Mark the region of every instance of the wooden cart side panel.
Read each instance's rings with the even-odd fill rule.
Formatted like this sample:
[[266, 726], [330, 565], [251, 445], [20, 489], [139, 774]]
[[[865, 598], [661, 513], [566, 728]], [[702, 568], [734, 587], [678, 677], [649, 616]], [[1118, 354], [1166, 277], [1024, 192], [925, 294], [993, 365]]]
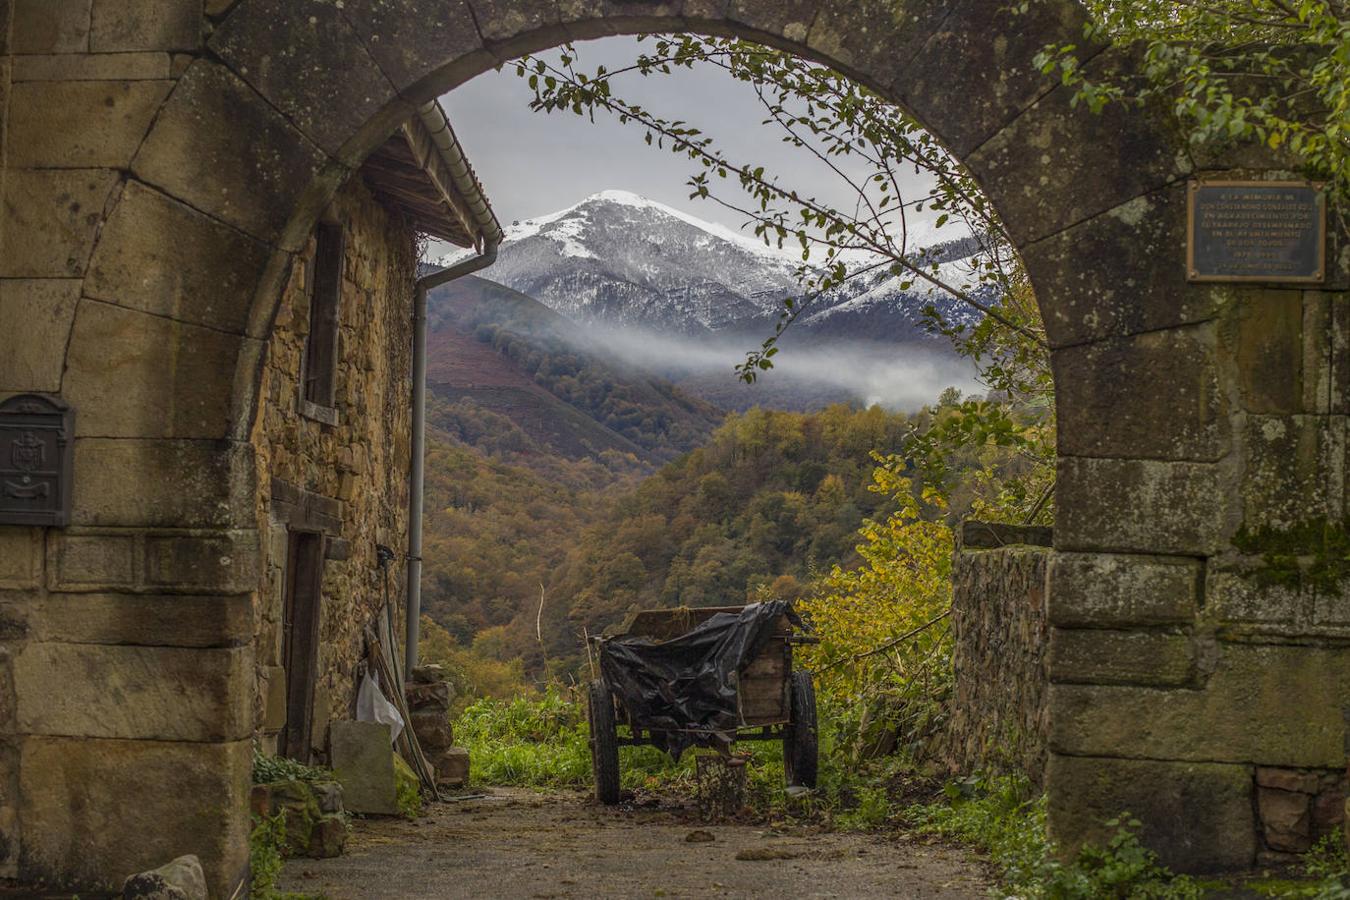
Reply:
[[743, 723], [748, 726], [758, 726], [783, 723], [789, 718], [788, 694], [790, 675], [790, 650], [786, 640], [775, 638], [767, 643], [759, 655], [741, 674], [738, 687], [740, 707]]

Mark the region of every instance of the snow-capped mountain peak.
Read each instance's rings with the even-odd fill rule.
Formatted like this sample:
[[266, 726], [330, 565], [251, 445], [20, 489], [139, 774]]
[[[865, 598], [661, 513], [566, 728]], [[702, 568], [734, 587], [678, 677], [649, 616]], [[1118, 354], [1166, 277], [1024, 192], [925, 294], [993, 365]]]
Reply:
[[[796, 274], [801, 262], [799, 251], [766, 246], [761, 240], [632, 192], [608, 189], [554, 213], [510, 223], [495, 266], [484, 275], [530, 296], [577, 322], [703, 333], [751, 328], [759, 331], [778, 314], [784, 298], [802, 293]], [[813, 321], [832, 337], [847, 337], [856, 325], [861, 335], [875, 340], [878, 329], [896, 329], [898, 340], [912, 339], [917, 333], [920, 307], [928, 302], [946, 303], [950, 298], [919, 283], [900, 291], [902, 280], [881, 271], [817, 301], [803, 323], [810, 330]], [[462, 253], [442, 259], [442, 265], [462, 257]]]

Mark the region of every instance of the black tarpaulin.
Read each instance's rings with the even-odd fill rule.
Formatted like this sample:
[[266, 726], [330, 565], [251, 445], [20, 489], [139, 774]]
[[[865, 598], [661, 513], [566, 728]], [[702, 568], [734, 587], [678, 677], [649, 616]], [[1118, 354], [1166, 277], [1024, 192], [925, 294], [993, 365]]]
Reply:
[[601, 646], [600, 665], [603, 680], [625, 705], [633, 721], [652, 731], [656, 744], [676, 758], [689, 746], [728, 742], [740, 723], [737, 699], [737, 677], [753, 661], [774, 633], [780, 618], [785, 615], [794, 626], [801, 627], [801, 621], [787, 601], [772, 601], [748, 605], [738, 612], [718, 612], [683, 635], [663, 641], [637, 635], [608, 638]]

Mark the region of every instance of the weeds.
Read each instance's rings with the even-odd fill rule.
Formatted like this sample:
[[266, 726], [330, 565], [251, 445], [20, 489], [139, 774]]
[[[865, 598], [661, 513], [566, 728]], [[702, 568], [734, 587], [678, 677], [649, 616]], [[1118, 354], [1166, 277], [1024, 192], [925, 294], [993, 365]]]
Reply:
[[335, 780], [332, 771], [327, 769], [305, 765], [294, 760], [266, 754], [255, 744], [253, 750], [252, 779], [254, 784], [268, 784], [283, 781], [321, 782]]
[[286, 840], [285, 813], [269, 817], [254, 816], [252, 820], [254, 825], [249, 837], [250, 885], [249, 897], [253, 900], [324, 900], [324, 896], [305, 893], [277, 891], [276, 883], [284, 863]]
[[1188, 900], [1202, 896], [1199, 886], [1189, 878], [1172, 875], [1138, 839], [1139, 822], [1126, 814], [1105, 824], [1115, 832], [1105, 847], [1086, 846], [1067, 863], [1060, 860], [1058, 850], [1047, 837], [1044, 796], [1034, 796], [1025, 778], [966, 778], [947, 785], [947, 802], [909, 807], [904, 817], [920, 831], [949, 838], [986, 850], [998, 872], [1001, 883], [1012, 896], [1042, 900], [1094, 900], [1101, 897], [1122, 900]]
[[1319, 900], [1350, 900], [1350, 861], [1343, 836], [1339, 833], [1323, 837], [1304, 858], [1304, 868], [1306, 875], [1312, 880], [1311, 884], [1282, 886], [1268, 893], [1274, 896], [1315, 898]]

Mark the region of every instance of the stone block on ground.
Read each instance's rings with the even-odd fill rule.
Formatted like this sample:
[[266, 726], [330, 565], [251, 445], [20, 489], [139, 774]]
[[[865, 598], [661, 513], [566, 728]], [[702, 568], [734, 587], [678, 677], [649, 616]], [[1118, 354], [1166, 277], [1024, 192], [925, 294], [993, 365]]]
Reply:
[[204, 873], [199, 859], [193, 855], [184, 855], [156, 869], [130, 876], [123, 885], [121, 897], [125, 900], [207, 900], [208, 896]]
[[437, 784], [455, 787], [463, 787], [469, 783], [470, 771], [470, 754], [466, 749], [458, 747], [452, 747], [435, 757], [434, 762]]
[[397, 815], [398, 809], [390, 726], [385, 724], [365, 722], [335, 722], [330, 725], [331, 762], [337, 779], [342, 786], [346, 808], [350, 811], [364, 814]]

